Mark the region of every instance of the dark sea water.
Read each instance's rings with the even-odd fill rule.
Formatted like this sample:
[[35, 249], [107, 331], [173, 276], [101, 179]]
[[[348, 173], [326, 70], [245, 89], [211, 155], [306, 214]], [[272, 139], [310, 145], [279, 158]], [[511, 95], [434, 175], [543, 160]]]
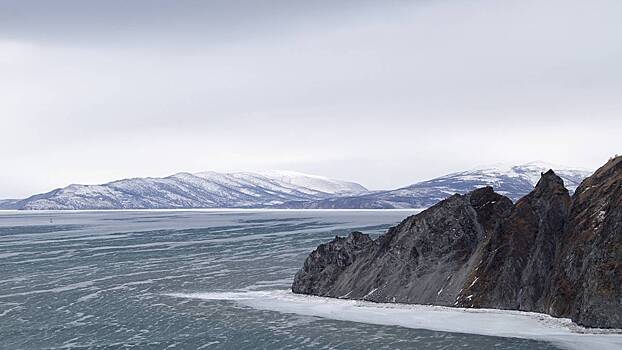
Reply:
[[556, 349], [552, 344], [528, 340], [431, 331], [334, 320], [254, 309], [232, 301], [183, 298], [170, 296], [179, 293], [262, 291], [289, 288], [294, 274], [312, 249], [338, 234], [342, 236], [355, 229], [377, 235], [411, 213], [401, 211], [105, 211], [101, 212], [0, 212], [0, 349]]

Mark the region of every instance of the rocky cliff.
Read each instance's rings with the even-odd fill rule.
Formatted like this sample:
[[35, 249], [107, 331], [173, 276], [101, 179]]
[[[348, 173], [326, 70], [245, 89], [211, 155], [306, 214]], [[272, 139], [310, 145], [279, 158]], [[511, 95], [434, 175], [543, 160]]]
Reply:
[[541, 312], [571, 318], [580, 324], [591, 327], [622, 328], [622, 156], [611, 160], [582, 183], [571, 198], [562, 179], [552, 171], [544, 172], [534, 190], [516, 203], [486, 187], [461, 195], [455, 195], [414, 216], [409, 217], [374, 240], [358, 231], [321, 245], [307, 258], [302, 269], [296, 275], [291, 289], [296, 293], [374, 301], [508, 309]]
[[611, 160], [583, 182], [572, 197], [572, 203], [563, 238], [561, 242], [553, 276], [552, 291], [550, 302], [550, 314], [569, 317], [581, 324], [596, 327], [609, 327], [622, 328], [622, 155]]

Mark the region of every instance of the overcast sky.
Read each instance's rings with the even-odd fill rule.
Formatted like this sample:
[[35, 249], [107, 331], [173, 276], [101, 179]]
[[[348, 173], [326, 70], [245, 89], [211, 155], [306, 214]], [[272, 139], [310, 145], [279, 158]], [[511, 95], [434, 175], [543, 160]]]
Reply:
[[446, 173], [490, 163], [522, 163], [536, 160], [594, 169], [616, 153], [622, 153], [622, 0], [499, 1], [495, 0], [358, 1], [177, 1], [159, 0], [54, 1], [0, 0], [0, 198], [21, 197], [74, 183], [100, 183], [124, 177], [169, 175], [181, 171], [290, 169], [357, 181], [372, 189], [394, 188]]

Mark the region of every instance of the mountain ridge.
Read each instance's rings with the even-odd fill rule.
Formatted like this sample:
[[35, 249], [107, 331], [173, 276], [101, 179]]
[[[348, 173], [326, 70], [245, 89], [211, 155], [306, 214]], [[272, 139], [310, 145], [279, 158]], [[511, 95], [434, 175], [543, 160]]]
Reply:
[[44, 193], [34, 195], [22, 200], [7, 201], [7, 209], [52, 209], [56, 210], [87, 209], [162, 209], [185, 208], [262, 207], [291, 200], [308, 200], [324, 198], [339, 194], [354, 194], [368, 191], [357, 183], [330, 179], [310, 174], [307, 186], [296, 185], [303, 182], [306, 174], [296, 173], [296, 181], [284, 181], [258, 173], [244, 172], [227, 173], [207, 172], [192, 173], [182, 172], [165, 177], [159, 178], [151, 177], [116, 180], [100, 185], [87, 185], [73, 184]]
[[[426, 208], [456, 193], [463, 194], [480, 187], [491, 186], [499, 193], [507, 196], [514, 201], [524, 196], [534, 188], [541, 174], [549, 169], [544, 162], [531, 162], [521, 165], [510, 166], [508, 169], [488, 167], [452, 173], [429, 180], [419, 182], [393, 190], [376, 191], [360, 195], [329, 198], [311, 201], [287, 202], [276, 206], [280, 208], [313, 209], [334, 209], [338, 208], [359, 209]], [[553, 165], [557, 174], [566, 182], [569, 189], [572, 193], [585, 177], [589, 176], [592, 172], [588, 170], [577, 168], [563, 168]]]
[[[75, 184], [16, 200], [0, 200], [0, 209], [21, 209], [32, 210], [43, 209], [62, 210], [85, 209], [164, 209], [187, 208], [272, 208], [295, 209], [360, 209], [425, 208], [455, 193], [465, 193], [477, 187], [492, 186], [498, 192], [516, 200], [533, 189], [536, 179], [545, 168], [538, 161], [525, 164], [495, 168], [489, 167], [452, 173], [392, 190], [372, 191], [357, 183], [286, 170], [274, 170], [258, 172], [232, 172], [224, 173], [209, 171], [192, 173], [182, 172], [164, 177], [141, 177], [117, 180], [98, 185], [85, 185]], [[582, 169], [556, 167], [572, 191], [590, 172]]]

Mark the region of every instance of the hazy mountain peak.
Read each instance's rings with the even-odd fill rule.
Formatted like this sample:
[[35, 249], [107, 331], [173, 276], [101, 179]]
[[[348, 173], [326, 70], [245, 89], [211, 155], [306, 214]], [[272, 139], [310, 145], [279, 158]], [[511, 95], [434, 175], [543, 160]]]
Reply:
[[292, 185], [310, 188], [326, 193], [347, 194], [355, 194], [364, 193], [368, 191], [365, 187], [357, 183], [333, 179], [323, 176], [309, 174], [288, 170], [270, 170], [260, 172], [260, 174], [270, 178], [275, 179], [281, 182], [292, 184]]

